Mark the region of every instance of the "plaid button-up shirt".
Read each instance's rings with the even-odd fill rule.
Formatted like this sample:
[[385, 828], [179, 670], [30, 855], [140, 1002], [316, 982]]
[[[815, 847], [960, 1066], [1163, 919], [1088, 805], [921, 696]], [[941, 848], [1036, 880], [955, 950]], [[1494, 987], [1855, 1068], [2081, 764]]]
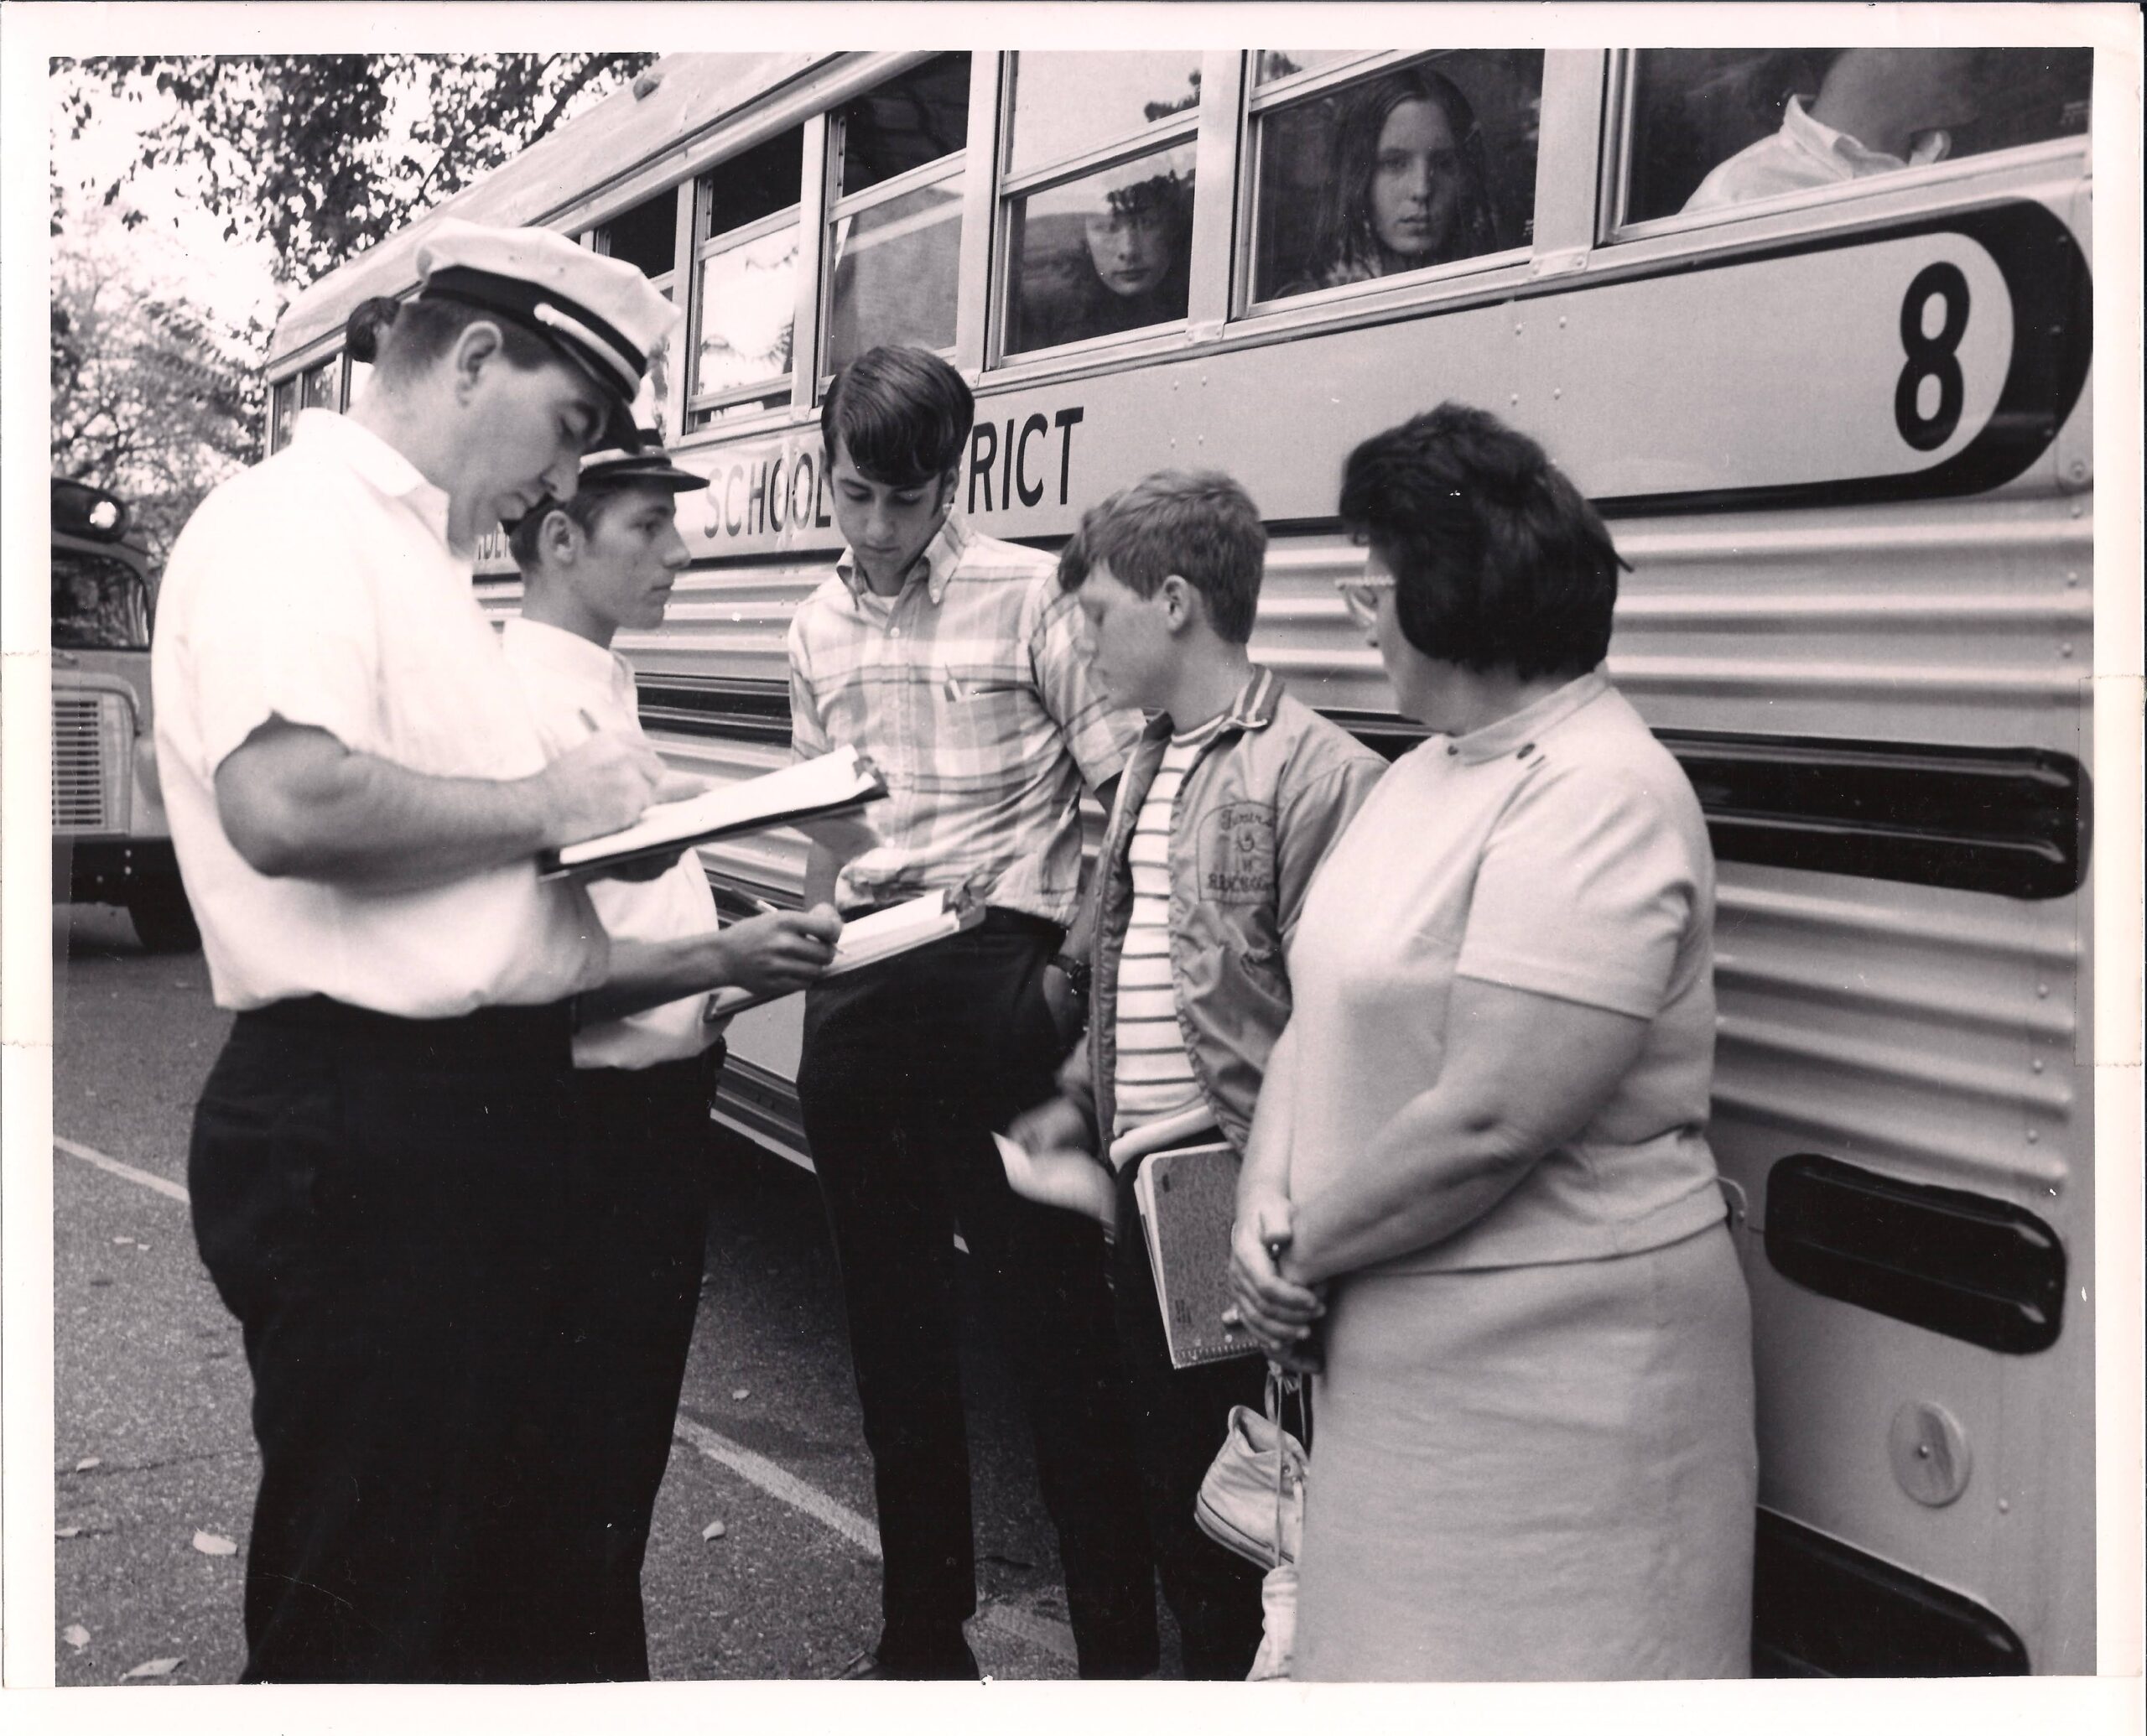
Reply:
[[837, 902], [845, 910], [967, 882], [990, 904], [1070, 923], [1079, 904], [1081, 860], [1080, 793], [1119, 774], [1141, 732], [1141, 713], [1112, 707], [1090, 674], [1074, 599], [1060, 590], [1050, 555], [976, 534], [952, 514], [893, 598], [874, 595], [850, 550], [798, 609], [788, 634], [793, 747], [804, 758], [848, 742], [871, 756], [887, 781], [891, 797], [865, 816], [886, 841], [847, 864], [838, 883]]

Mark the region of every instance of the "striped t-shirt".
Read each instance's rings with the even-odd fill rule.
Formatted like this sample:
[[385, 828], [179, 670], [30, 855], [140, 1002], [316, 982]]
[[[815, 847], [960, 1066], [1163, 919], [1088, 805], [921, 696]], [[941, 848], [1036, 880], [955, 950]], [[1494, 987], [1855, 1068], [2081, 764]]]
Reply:
[[1115, 1139], [1136, 1126], [1162, 1119], [1197, 1103], [1200, 1093], [1176, 1014], [1168, 929], [1170, 902], [1169, 838], [1176, 798], [1185, 775], [1225, 720], [1225, 713], [1189, 732], [1173, 735], [1145, 795], [1131, 841], [1129, 857], [1133, 896], [1117, 985]]

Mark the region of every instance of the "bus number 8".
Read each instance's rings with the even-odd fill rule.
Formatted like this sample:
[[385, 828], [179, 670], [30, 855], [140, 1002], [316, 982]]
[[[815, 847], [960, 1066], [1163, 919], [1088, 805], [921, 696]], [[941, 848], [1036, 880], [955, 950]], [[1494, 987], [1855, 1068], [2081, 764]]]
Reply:
[[[1957, 429], [1963, 403], [1964, 381], [1957, 351], [1968, 320], [1970, 300], [1968, 281], [1956, 265], [1943, 262], [1927, 266], [1910, 282], [1901, 309], [1899, 330], [1906, 361], [1898, 380], [1895, 398], [1895, 423], [1904, 440], [1917, 451], [1930, 451], [1943, 444]], [[1925, 313], [1932, 297], [1942, 299], [1945, 316], [1936, 335], [1925, 335]], [[1928, 378], [1937, 382], [1937, 403], [1928, 417], [1920, 408], [1922, 384]]]

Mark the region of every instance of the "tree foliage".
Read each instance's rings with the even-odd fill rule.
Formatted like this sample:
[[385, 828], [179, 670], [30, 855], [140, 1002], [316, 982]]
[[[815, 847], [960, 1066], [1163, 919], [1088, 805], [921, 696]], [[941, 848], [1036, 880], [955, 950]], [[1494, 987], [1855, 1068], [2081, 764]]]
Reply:
[[53, 475], [110, 489], [127, 502], [147, 544], [160, 560], [201, 498], [217, 481], [258, 457], [266, 393], [256, 354], [266, 335], [226, 332], [179, 297], [145, 293], [117, 268], [110, 235], [95, 231], [55, 243], [50, 305]]
[[[92, 190], [107, 206], [117, 206], [135, 174], [170, 169], [192, 177], [204, 208], [223, 221], [226, 237], [262, 236], [272, 245], [284, 287], [300, 288], [543, 137], [642, 70], [655, 57], [643, 53], [476, 55], [130, 56], [54, 61], [60, 128], [70, 140], [129, 114], [142, 122], [139, 155], [107, 185]], [[122, 211], [122, 222], [140, 222], [138, 212]], [[65, 222], [55, 200], [55, 232]]]

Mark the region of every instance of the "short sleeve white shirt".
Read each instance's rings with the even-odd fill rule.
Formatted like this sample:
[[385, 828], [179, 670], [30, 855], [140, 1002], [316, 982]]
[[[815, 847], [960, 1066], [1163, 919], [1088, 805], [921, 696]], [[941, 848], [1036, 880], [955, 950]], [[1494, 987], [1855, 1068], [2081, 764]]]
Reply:
[[544, 1005], [596, 985], [606, 970], [606, 941], [585, 897], [572, 885], [539, 883], [533, 858], [414, 891], [382, 891], [256, 873], [224, 834], [213, 782], [221, 762], [271, 718], [325, 730], [349, 749], [428, 776], [507, 781], [541, 772], [547, 757], [497, 640], [472, 593], [471, 566], [447, 541], [448, 499], [396, 450], [356, 423], [324, 410], [300, 415], [292, 445], [213, 491], [190, 522], [172, 553], [162, 591], [152, 660], [159, 772], [181, 872], [200, 923], [216, 1003], [236, 1011], [315, 994], [404, 1017], [454, 1017], [487, 1005]]
[[[606, 730], [642, 737], [634, 673], [626, 659], [607, 648], [548, 624], [517, 618], [505, 624], [503, 647], [548, 754], [556, 758], [588, 737], [588, 720]], [[587, 893], [607, 933], [614, 938], [657, 942], [705, 935], [719, 927], [714, 897], [697, 852], [690, 850], [662, 876], [643, 883], [608, 879], [590, 883]], [[620, 1019], [586, 1026], [575, 1034], [573, 1055], [576, 1067], [633, 1069], [694, 1057], [714, 1042], [718, 1029], [702, 1016], [708, 996], [696, 994]]]
[[1648, 1032], [1633, 1066], [1584, 1128], [1550, 1152], [1487, 1214], [1443, 1242], [1393, 1261], [1394, 1270], [1446, 1270], [1602, 1258], [1663, 1246], [1720, 1220], [1723, 1210], [1706, 1134], [1714, 1043], [1713, 979], [1713, 860], [1700, 806], [1680, 766], [1598, 669], [1500, 721], [1458, 738], [1434, 737], [1395, 763], [1372, 793], [1313, 881], [1289, 956], [1296, 1047], [1289, 1192], [1302, 1203], [1374, 1146], [1390, 1121], [1438, 1078], [1445, 1053], [1452, 983], [1463, 976], [1612, 1011], [1645, 1021]]
[[1909, 160], [1866, 147], [1857, 139], [1812, 117], [1801, 97], [1789, 98], [1781, 128], [1714, 167], [1682, 208], [1688, 212], [1708, 211], [1751, 200], [1896, 172], [1942, 157], [1946, 146], [1940, 137], [1926, 141]]

